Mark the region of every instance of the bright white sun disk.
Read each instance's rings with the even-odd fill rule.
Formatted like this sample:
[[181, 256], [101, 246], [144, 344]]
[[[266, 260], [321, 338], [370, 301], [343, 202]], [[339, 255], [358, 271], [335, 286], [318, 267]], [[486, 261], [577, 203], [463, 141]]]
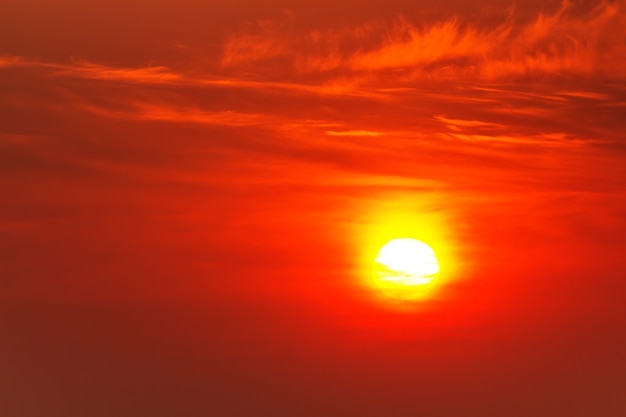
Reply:
[[393, 239], [382, 247], [378, 253], [375, 260], [375, 274], [379, 284], [385, 287], [391, 286], [411, 288], [428, 284], [434, 279], [439, 270], [439, 263], [435, 254], [432, 248], [423, 242], [409, 238]]

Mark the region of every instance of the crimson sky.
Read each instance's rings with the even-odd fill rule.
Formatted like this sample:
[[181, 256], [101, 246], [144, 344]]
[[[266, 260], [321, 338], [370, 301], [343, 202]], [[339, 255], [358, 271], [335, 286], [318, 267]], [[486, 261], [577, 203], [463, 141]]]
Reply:
[[[142, 417], [196, 416], [349, 417], [470, 416], [493, 417], [623, 417], [626, 410], [626, 1], [528, 1], [515, 5], [493, 0], [278, 1], [6, 0], [0, 6], [0, 413], [4, 417]], [[391, 237], [421, 238], [433, 246], [442, 260], [441, 286], [433, 298], [415, 304], [389, 300], [369, 285], [370, 264], [378, 247]]]

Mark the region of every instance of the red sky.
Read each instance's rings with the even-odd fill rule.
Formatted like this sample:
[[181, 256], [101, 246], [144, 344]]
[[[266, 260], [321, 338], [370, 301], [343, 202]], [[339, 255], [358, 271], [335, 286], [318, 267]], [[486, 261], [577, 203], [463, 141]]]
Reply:
[[[5, 0], [0, 7], [0, 370], [0, 413], [3, 417], [334, 416], [622, 417], [626, 413], [626, 1], [534, 1], [508, 5], [494, 0], [386, 1], [101, 1]], [[388, 239], [407, 236], [423, 239], [437, 251], [443, 268], [437, 293], [428, 300], [409, 304], [388, 299], [370, 284], [370, 269], [376, 250]]]

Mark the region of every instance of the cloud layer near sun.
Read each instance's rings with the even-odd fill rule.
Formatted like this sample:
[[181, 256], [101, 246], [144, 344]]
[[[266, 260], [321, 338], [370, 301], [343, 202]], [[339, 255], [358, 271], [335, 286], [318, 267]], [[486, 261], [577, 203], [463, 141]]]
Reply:
[[514, 8], [498, 21], [480, 24], [457, 17], [437, 22], [417, 23], [401, 15], [394, 20], [370, 23], [339, 29], [312, 30], [305, 33], [296, 32], [292, 18], [279, 23], [268, 21], [259, 22], [257, 29], [231, 37], [225, 45], [221, 66], [230, 70], [245, 71], [262, 76], [317, 78], [328, 79], [345, 77], [386, 84], [396, 84], [400, 81], [411, 82], [423, 80], [461, 78], [494, 80], [532, 76], [595, 75], [620, 78], [626, 76], [626, 9], [624, 0], [603, 2], [583, 13], [575, 13], [570, 3], [565, 0], [558, 10], [540, 13], [530, 20], [519, 18]]
[[[393, 193], [406, 190], [453, 194], [468, 207], [502, 198], [504, 210], [518, 210], [518, 197], [555, 193], [583, 199], [589, 208], [597, 202], [594, 194], [599, 188], [621, 201], [623, 166], [618, 163], [624, 150], [626, 95], [624, 1], [604, 2], [582, 13], [565, 3], [555, 10], [524, 17], [512, 10], [505, 15], [479, 22], [458, 18], [418, 23], [406, 17], [337, 28], [301, 29], [294, 23], [298, 16], [288, 16], [285, 23], [262, 22], [253, 30], [225, 37], [221, 57], [204, 68], [195, 61], [173, 62], [158, 59], [146, 66], [75, 59], [54, 62], [30, 56], [0, 55], [0, 109], [4, 118], [0, 132], [0, 163], [6, 167], [30, 167], [50, 175], [78, 177], [116, 175], [232, 188], [272, 184], [277, 187], [344, 192], [356, 199], [368, 199], [370, 191]], [[15, 218], [0, 221], [0, 225], [28, 225], [17, 207]]]

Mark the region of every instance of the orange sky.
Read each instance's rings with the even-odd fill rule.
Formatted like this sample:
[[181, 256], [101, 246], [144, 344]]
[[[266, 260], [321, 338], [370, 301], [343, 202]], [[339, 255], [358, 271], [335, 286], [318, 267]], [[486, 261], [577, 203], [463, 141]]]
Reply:
[[[626, 65], [626, 1], [530, 1], [514, 5], [491, 0], [389, 1], [145, 1], [7, 0], [0, 5], [0, 327], [0, 413], [3, 417], [218, 416], [350, 416], [620, 417], [626, 415]], [[428, 241], [439, 254], [443, 268], [437, 293], [429, 300], [409, 304], [384, 298], [368, 281], [375, 250], [389, 239], [408, 235]]]

